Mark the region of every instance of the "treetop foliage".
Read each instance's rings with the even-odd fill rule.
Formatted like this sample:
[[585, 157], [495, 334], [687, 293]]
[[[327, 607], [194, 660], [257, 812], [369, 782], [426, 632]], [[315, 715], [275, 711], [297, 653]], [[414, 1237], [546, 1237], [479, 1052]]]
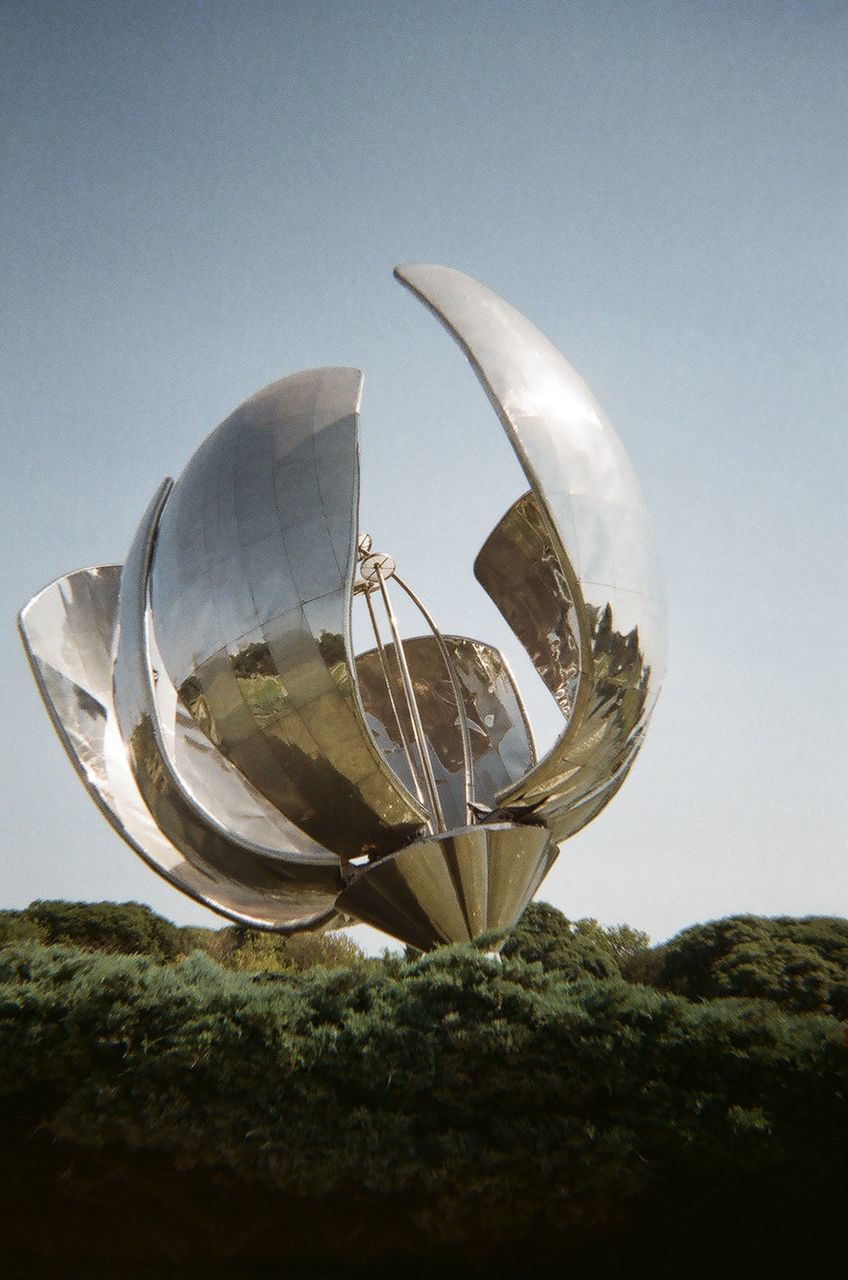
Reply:
[[[537, 964], [564, 980], [621, 978], [696, 1000], [733, 996], [768, 999], [793, 1012], [821, 1012], [848, 1019], [848, 920], [820, 917], [801, 919], [739, 916], [690, 927], [660, 946], [651, 947], [647, 934], [626, 925], [607, 927], [592, 919], [571, 920], [549, 903], [533, 902], [508, 937], [500, 954]], [[217, 929], [174, 925], [140, 903], [77, 903], [61, 901], [36, 901], [22, 911], [0, 911], [0, 946], [17, 941], [57, 944], [105, 954], [143, 955], [159, 964], [171, 964], [199, 950], [226, 968], [251, 972], [286, 972], [313, 968], [344, 968], [366, 960], [359, 946], [343, 933], [304, 933], [285, 936], [233, 925]], [[400, 961], [387, 952], [372, 967], [396, 966]]]
[[[320, 934], [307, 954], [288, 951], [291, 942], [243, 930], [178, 930], [139, 905], [38, 903], [0, 918], [6, 945], [0, 948], [0, 1119], [29, 1107], [30, 1123], [79, 1150], [157, 1154], [176, 1166], [302, 1202], [355, 1207], [357, 1249], [414, 1251], [473, 1239], [479, 1248], [573, 1232], [607, 1232], [614, 1224], [705, 1215], [718, 1196], [737, 1215], [762, 1194], [809, 1222], [843, 1181], [848, 1135], [848, 1049], [835, 1011], [843, 1008], [848, 921], [740, 918], [691, 928], [657, 949], [638, 931], [570, 921], [548, 904], [532, 904], [497, 958], [472, 945], [446, 947], [425, 956], [366, 958], [344, 938]], [[392, 1203], [392, 1223], [373, 1239], [375, 1204]]]
[[550, 904], [539, 902], [530, 904], [501, 951], [506, 956], [519, 956], [527, 961], [539, 961], [545, 970], [556, 970], [563, 976], [575, 978], [589, 976], [601, 978], [619, 976], [630, 960], [646, 951], [649, 945], [648, 935], [625, 925], [605, 928], [592, 918], [572, 922]]
[[363, 956], [359, 947], [343, 934], [310, 932], [285, 936], [234, 925], [217, 929], [174, 925], [140, 903], [77, 903], [59, 900], [33, 902], [24, 910], [0, 912], [0, 946], [15, 941], [32, 941], [44, 944], [57, 944], [108, 954], [142, 955], [164, 965], [184, 958], [200, 950], [229, 968], [249, 971], [302, 969], [316, 965], [332, 968], [346, 966]]
[[738, 916], [688, 928], [654, 952], [652, 981], [657, 987], [703, 1001], [723, 996], [740, 996], [773, 1000], [785, 1009], [797, 1012], [827, 1012], [848, 1020], [848, 920], [816, 917], [802, 919]]

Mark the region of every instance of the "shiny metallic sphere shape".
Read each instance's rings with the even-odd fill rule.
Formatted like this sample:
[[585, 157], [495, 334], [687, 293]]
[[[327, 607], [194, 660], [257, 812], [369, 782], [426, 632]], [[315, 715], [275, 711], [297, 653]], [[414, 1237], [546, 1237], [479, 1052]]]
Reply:
[[[57, 579], [21, 611], [20, 628], [38, 686], [65, 748], [91, 795], [118, 833], [171, 884], [231, 919], [281, 933], [365, 921], [422, 950], [514, 924], [556, 857], [558, 844], [590, 822], [621, 786], [641, 745], [663, 674], [663, 619], [653, 535], [643, 496], [622, 446], [587, 387], [559, 352], [514, 308], [470, 277], [438, 265], [413, 265], [394, 272], [457, 339], [488, 395], [530, 484], [491, 531], [474, 564], [475, 575], [520, 641], [562, 712], [562, 731], [549, 753], [537, 760], [530, 726], [508, 665], [497, 650], [478, 640], [443, 634], [390, 557], [358, 529], [358, 412], [363, 376], [354, 369], [326, 368], [296, 373], [266, 387], [235, 410], [201, 445], [176, 482], [164, 481], [142, 519], [124, 564], [92, 567]], [[422, 613], [423, 635], [401, 639], [392, 601], [401, 591]], [[350, 618], [354, 602], [368, 614], [376, 645], [354, 654]]]

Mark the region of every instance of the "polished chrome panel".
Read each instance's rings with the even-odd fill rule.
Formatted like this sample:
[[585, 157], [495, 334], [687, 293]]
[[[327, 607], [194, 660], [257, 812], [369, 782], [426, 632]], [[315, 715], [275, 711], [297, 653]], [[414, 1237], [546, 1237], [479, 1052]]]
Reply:
[[[148, 606], [149, 570], [160, 517], [172, 486], [169, 480], [160, 487], [141, 522], [122, 573], [118, 611], [118, 637], [113, 666], [113, 694], [118, 724], [137, 786], [161, 830], [190, 861], [201, 860], [247, 888], [300, 900], [300, 912], [326, 913], [342, 883], [338, 860], [326, 851], [303, 839], [302, 833], [280, 819], [281, 835], [291, 838], [292, 845], [259, 846], [241, 835], [236, 824], [249, 796], [231, 766], [215, 751], [203, 758], [194, 752], [195, 774], [205, 793], [195, 797], [174, 767], [160, 721], [160, 703], [156, 696], [148, 639], [150, 621]], [[226, 826], [202, 803], [207, 793], [217, 794], [219, 804], [228, 796], [237, 803]]]
[[[149, 566], [161, 512], [171, 488], [169, 480], [160, 488], [139, 528], [122, 574], [119, 601], [119, 642], [114, 653], [113, 688], [119, 724], [129, 739], [140, 719], [149, 722], [158, 757], [151, 767], [155, 778], [154, 792], [164, 780], [172, 803], [174, 792], [206, 824], [216, 828], [227, 839], [234, 833], [240, 844], [263, 857], [281, 859], [303, 867], [333, 868], [329, 885], [337, 884], [338, 859], [289, 822], [223, 757], [179, 700], [156, 647], [148, 606]], [[137, 779], [146, 797], [149, 784]]]
[[[502, 791], [498, 801], [504, 813], [534, 812], [548, 822], [556, 839], [571, 833], [580, 814], [595, 815], [606, 791], [617, 789], [640, 744], [658, 691], [664, 665], [661, 587], [651, 526], [641, 489], [617, 437], [587, 387], [564, 358], [528, 320], [490, 290], [457, 271], [434, 265], [396, 267], [395, 275], [431, 309], [461, 345], [496, 410], [528, 478], [535, 503], [520, 499], [491, 537], [477, 566], [559, 703], [567, 722], [555, 747], [519, 783]], [[507, 557], [513, 576], [504, 579], [495, 556]], [[543, 631], [544, 615], [556, 615], [552, 636]], [[541, 603], [541, 593], [554, 589], [554, 602]], [[529, 617], [519, 613], [525, 599], [530, 602]]]
[[[475, 563], [475, 574], [510, 623], [569, 721], [568, 744], [560, 743], [560, 750], [536, 792], [524, 792], [519, 802], [535, 809], [537, 795], [544, 796], [540, 812], [557, 839], [564, 839], [588, 823], [618, 790], [643, 738], [647, 721], [646, 702], [651, 673], [646, 665], [637, 629], [623, 636], [613, 625], [615, 596], [603, 611], [584, 604], [579, 614], [585, 632], [590, 638], [594, 678], [583, 686], [590, 691], [577, 717], [571, 718], [578, 672], [577, 610], [549, 541], [533, 494], [526, 494], [508, 511], [484, 545]], [[503, 792], [499, 804], [509, 807]]]
[[[424, 806], [424, 795], [422, 783], [418, 775], [410, 734], [400, 713], [400, 700], [394, 689], [395, 679], [385, 648], [371, 597], [372, 593], [363, 585], [362, 595], [365, 600], [371, 626], [376, 643], [376, 653], [383, 679], [385, 694], [391, 713], [391, 733], [395, 732], [403, 751], [403, 755], [408, 771], [408, 779], [420, 804]], [[369, 720], [369, 727], [380, 750], [386, 755], [394, 751], [391, 739], [384, 731], [382, 723]], [[358, 678], [357, 683], [362, 693], [361, 682]]]
[[476, 798], [475, 775], [469, 723], [465, 708], [465, 700], [461, 682], [453, 656], [433, 618], [416, 593], [395, 573], [394, 577], [396, 582], [412, 601], [421, 613], [442, 656], [450, 683], [457, 712], [457, 723], [459, 728], [462, 747], [465, 807], [464, 821], [469, 824], [474, 824]]
[[116, 720], [112, 696], [112, 657], [121, 572], [120, 566], [104, 566], [79, 571], [51, 584], [31, 600], [20, 614], [20, 630], [38, 686], [59, 737], [92, 798], [115, 829], [138, 854], [175, 887], [228, 918], [258, 927], [286, 930], [328, 924], [335, 919], [332, 896], [303, 895], [290, 882], [270, 888], [243, 884], [231, 877], [229, 865], [221, 869], [197, 856], [189, 861], [154, 820], [135, 782]]
[[529, 492], [517, 500], [498, 524], [479, 553], [474, 566], [475, 575], [511, 626], [568, 720], [573, 712], [580, 673], [579, 630], [578, 610], [534, 495]]
[[427, 819], [421, 806], [386, 765], [368, 730], [351, 673], [349, 610], [354, 564], [358, 492], [357, 417], [362, 378], [354, 369], [322, 369], [296, 374], [272, 384], [240, 406], [200, 447], [177, 482], [162, 517], [151, 577], [151, 596], [156, 638], [166, 670], [201, 727], [251, 784], [308, 836], [343, 857], [390, 852], [410, 840]]
[[[531, 484], [495, 527], [476, 559], [475, 573], [520, 640], [563, 714], [563, 733], [538, 764], [519, 694], [501, 655], [481, 642], [441, 634], [432, 615], [367, 535], [357, 536], [359, 372], [347, 369], [312, 370], [280, 380], [245, 402], [198, 449], [175, 486], [164, 483], [141, 522], [125, 566], [84, 570], [50, 585], [21, 612], [21, 629], [36, 679], [60, 737], [90, 792], [119, 834], [174, 885], [232, 919], [282, 931], [338, 924], [344, 909], [419, 948], [466, 939], [514, 923], [556, 855], [556, 844], [592, 820], [621, 786], [643, 738], [662, 673], [663, 622], [652, 533], [641, 492], [618, 439], [573, 368], [524, 317], [476, 281], [441, 266], [398, 267], [397, 276], [433, 310], [463, 347], [495, 407]], [[400, 635], [387, 589], [389, 580], [414, 600], [432, 634], [405, 641]], [[353, 592], [365, 598], [378, 648], [354, 660], [349, 631]], [[382, 600], [393, 641], [384, 645], [374, 608]]]
[[338, 898], [339, 908], [419, 949], [425, 951], [441, 943], [473, 940], [489, 930], [506, 929], [515, 924], [558, 854], [544, 826], [499, 823], [460, 829], [417, 841], [401, 851], [364, 868]]
[[418, 702], [408, 665], [405, 648], [398, 631], [397, 624], [380, 565], [376, 564], [375, 575], [384, 606], [393, 641], [393, 650], [404, 693], [404, 700], [410, 721], [411, 737], [417, 753], [428, 798], [431, 818], [430, 827], [431, 832], [446, 830], [446, 824], [439, 797], [431, 757], [427, 745]]
[[[476, 640], [448, 635], [444, 637], [461, 686], [476, 783], [477, 800], [482, 807], [493, 806], [498, 793], [524, 775], [536, 760], [526, 715], [509, 668], [498, 651]], [[466, 805], [463, 745], [453, 688], [436, 640], [429, 635], [407, 639], [403, 643], [442, 807], [449, 828], [466, 825]], [[357, 678], [366, 714], [373, 718], [372, 729], [389, 763], [408, 787], [414, 785], [388, 690], [394, 687], [395, 705], [405, 734], [411, 734], [410, 718], [400, 696], [394, 645], [388, 643], [383, 647], [392, 684], [388, 688], [378, 649], [370, 650], [356, 657]]]

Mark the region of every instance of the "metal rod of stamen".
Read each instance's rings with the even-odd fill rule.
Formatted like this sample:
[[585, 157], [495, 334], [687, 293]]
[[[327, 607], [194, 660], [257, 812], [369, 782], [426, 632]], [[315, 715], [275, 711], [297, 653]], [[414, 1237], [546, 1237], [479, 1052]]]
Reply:
[[387, 657], [381, 638], [377, 621], [370, 597], [370, 592], [366, 586], [364, 594], [379, 657], [387, 693], [411, 776], [417, 798], [421, 804], [425, 805], [424, 795], [416, 767], [413, 760], [409, 742], [392, 689], [392, 680]]
[[395, 616], [380, 566], [376, 563], [375, 572], [393, 639], [396, 656], [412, 725], [415, 744], [421, 764], [434, 819], [439, 830], [446, 830], [446, 824], [437, 791], [435, 778], [426, 744], [425, 735], [402, 641], [399, 633]]
[[409, 597], [420, 611], [431, 631], [447, 668], [456, 704], [463, 752], [466, 811], [466, 820], [470, 826], [477, 820], [473, 807], [475, 798], [473, 760], [471, 743], [462, 688], [453, 658], [442, 635], [429, 612], [411, 588], [395, 572], [394, 577], [398, 585]]

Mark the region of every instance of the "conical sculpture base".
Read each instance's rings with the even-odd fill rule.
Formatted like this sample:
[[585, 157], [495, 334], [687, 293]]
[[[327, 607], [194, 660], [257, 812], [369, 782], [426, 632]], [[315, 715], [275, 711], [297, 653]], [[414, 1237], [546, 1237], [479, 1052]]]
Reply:
[[337, 899], [336, 907], [424, 952], [443, 943], [469, 941], [490, 930], [510, 927], [516, 923], [558, 853], [544, 826], [492, 824], [457, 829], [418, 841], [389, 856], [362, 868]]

